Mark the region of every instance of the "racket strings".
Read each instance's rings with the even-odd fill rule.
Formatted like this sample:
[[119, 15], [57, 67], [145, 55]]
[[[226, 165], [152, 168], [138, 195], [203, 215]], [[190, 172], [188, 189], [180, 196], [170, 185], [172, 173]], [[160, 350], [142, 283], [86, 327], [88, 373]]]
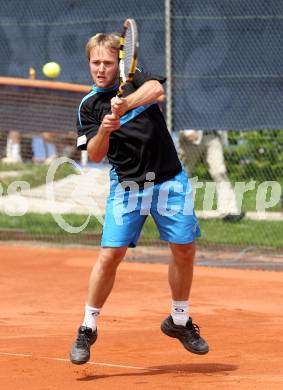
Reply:
[[126, 74], [130, 73], [131, 68], [132, 60], [134, 56], [135, 52], [134, 42], [135, 42], [134, 32], [132, 28], [130, 27], [129, 27], [126, 32], [124, 46], [124, 60], [125, 72]]
[[124, 24], [124, 28], [120, 38], [119, 59], [120, 60], [119, 65], [120, 74], [119, 75], [119, 90], [117, 96], [121, 97], [124, 93], [125, 85], [133, 80], [136, 69], [137, 61], [137, 53], [139, 44], [138, 41], [138, 33], [136, 24], [133, 19], [127, 19]]

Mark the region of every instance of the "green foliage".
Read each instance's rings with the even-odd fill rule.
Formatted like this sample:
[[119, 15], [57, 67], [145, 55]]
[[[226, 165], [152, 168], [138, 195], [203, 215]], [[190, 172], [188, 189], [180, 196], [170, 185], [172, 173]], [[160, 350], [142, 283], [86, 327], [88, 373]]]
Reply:
[[229, 176], [233, 180], [241, 180], [252, 179], [260, 181], [278, 180], [283, 177], [283, 130], [261, 130], [257, 131], [253, 131], [241, 132], [231, 131], [228, 133], [230, 146], [225, 149], [225, 159]]
[[[272, 180], [278, 180], [283, 178], [283, 130], [269, 130], [247, 131], [243, 132], [235, 131], [228, 131], [229, 145], [224, 150], [226, 166], [229, 176], [232, 181], [251, 180], [256, 180], [260, 182]], [[211, 180], [206, 162], [200, 162], [195, 168], [193, 175], [198, 176], [200, 180]]]

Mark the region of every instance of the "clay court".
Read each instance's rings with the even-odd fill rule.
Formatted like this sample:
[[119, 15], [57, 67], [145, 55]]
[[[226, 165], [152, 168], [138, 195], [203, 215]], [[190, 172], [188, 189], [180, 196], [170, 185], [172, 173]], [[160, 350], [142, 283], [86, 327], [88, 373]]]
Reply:
[[160, 323], [168, 313], [170, 302], [166, 264], [157, 264], [125, 262], [120, 266], [114, 290], [105, 307], [99, 320], [99, 337], [92, 351], [91, 362], [82, 366], [74, 366], [68, 362], [68, 353], [82, 318], [89, 272], [97, 254], [97, 249], [72, 248], [64, 249], [23, 246], [24, 247], [1, 245], [1, 337], [0, 354], [1, 368], [0, 381], [1, 389], [21, 390], [108, 389], [162, 389], [166, 386], [171, 389], [283, 389], [282, 297], [283, 285], [282, 272], [201, 267], [196, 265], [191, 303], [191, 311], [194, 321], [200, 325], [202, 334], [210, 343], [210, 353], [204, 356], [193, 355], [183, 349], [180, 343], [163, 335], [159, 329]]

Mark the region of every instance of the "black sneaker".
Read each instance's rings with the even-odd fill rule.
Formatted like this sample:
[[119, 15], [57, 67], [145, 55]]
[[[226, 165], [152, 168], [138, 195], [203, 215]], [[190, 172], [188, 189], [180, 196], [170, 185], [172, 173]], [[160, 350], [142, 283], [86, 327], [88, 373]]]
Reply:
[[90, 346], [96, 341], [97, 337], [97, 330], [93, 331], [91, 330], [93, 329], [83, 326], [81, 326], [78, 330], [77, 338], [73, 346], [72, 347], [70, 354], [70, 359], [72, 363], [77, 364], [82, 364], [87, 363], [90, 357]]
[[228, 214], [226, 215], [221, 219], [225, 222], [230, 222], [232, 223], [241, 221], [245, 216], [245, 212], [241, 212], [240, 214]]
[[200, 335], [200, 331], [198, 325], [192, 323], [191, 316], [188, 320], [186, 326], [175, 325], [171, 316], [171, 315], [162, 322], [161, 327], [162, 332], [166, 334], [167, 336], [179, 339], [179, 340], [187, 350], [193, 353], [202, 355], [208, 353], [209, 349], [208, 345], [204, 339]]

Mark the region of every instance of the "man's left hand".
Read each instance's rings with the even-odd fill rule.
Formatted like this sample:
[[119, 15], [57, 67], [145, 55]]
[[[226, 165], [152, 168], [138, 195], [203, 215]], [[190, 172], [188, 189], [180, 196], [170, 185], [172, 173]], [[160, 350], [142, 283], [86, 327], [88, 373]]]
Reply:
[[128, 99], [124, 98], [115, 97], [111, 99], [111, 110], [114, 115], [121, 117], [124, 113], [128, 111], [128, 105], [127, 100]]

